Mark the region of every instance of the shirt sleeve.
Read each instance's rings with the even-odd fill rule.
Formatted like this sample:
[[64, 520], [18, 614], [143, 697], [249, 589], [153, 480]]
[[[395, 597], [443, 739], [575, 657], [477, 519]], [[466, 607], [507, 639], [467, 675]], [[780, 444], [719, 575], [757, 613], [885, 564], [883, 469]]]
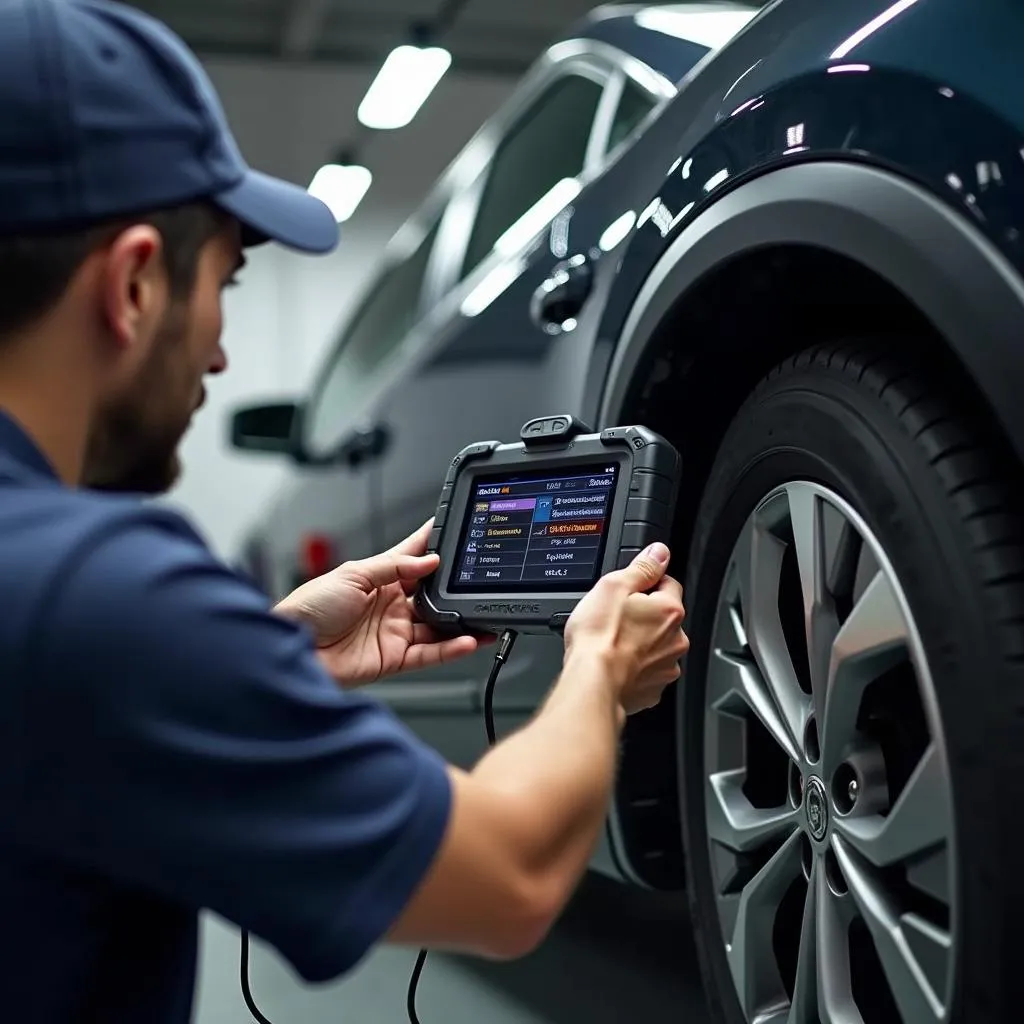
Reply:
[[196, 907], [211, 909], [273, 944], [309, 982], [330, 979], [350, 969], [396, 920], [433, 861], [447, 826], [451, 797], [446, 765], [388, 710], [365, 696], [342, 691], [321, 667], [306, 631], [274, 615], [264, 596], [220, 564], [189, 529], [156, 519], [105, 532], [80, 551], [39, 612], [31, 655], [34, 672], [26, 731], [33, 757], [21, 818], [27, 842], [55, 856]]

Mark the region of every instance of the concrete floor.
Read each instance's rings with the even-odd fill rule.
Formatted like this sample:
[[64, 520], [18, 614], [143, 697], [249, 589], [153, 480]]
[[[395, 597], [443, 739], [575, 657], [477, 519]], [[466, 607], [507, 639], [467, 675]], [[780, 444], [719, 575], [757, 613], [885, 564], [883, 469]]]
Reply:
[[[423, 1024], [620, 1024], [624, 1021], [709, 1024], [683, 899], [636, 891], [597, 876], [588, 879], [545, 944], [534, 955], [514, 963], [497, 964], [443, 956], [430, 956], [420, 983], [417, 1010]], [[302, 985], [275, 953], [257, 944], [253, 948], [251, 971], [253, 994], [264, 1015], [277, 1024], [402, 1024], [406, 1021], [405, 998], [415, 952], [385, 948], [371, 956], [345, 981], [315, 988]], [[221, 922], [212, 918], [206, 922], [195, 1024], [252, 1024], [238, 989], [238, 935]]]

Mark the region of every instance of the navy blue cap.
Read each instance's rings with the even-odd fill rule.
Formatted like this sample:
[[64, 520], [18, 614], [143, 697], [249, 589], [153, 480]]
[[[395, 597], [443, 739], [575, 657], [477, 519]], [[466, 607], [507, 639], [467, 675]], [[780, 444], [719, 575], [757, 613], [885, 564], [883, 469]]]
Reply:
[[206, 199], [241, 221], [246, 245], [272, 240], [301, 251], [325, 254], [338, 245], [338, 224], [326, 205], [300, 187], [251, 170], [242, 157], [216, 93], [201, 64], [180, 38], [157, 20], [129, 6], [108, 0], [0, 0], [0, 235], [35, 232], [97, 222]]

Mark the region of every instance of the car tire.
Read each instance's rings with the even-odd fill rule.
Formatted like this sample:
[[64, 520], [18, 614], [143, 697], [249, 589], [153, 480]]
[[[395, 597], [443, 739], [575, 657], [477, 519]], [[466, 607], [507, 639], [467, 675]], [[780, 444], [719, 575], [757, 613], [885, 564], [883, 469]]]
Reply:
[[691, 646], [678, 696], [680, 792], [692, 916], [712, 1017], [723, 1024], [809, 1024], [962, 1022], [996, 1024], [1019, 1018], [1024, 985], [1014, 949], [1023, 907], [1014, 819], [1024, 806], [1024, 538], [1020, 525], [1020, 471], [996, 430], [949, 376], [894, 362], [897, 339], [878, 338], [809, 349], [772, 370], [734, 418], [706, 484], [687, 563], [686, 598]]

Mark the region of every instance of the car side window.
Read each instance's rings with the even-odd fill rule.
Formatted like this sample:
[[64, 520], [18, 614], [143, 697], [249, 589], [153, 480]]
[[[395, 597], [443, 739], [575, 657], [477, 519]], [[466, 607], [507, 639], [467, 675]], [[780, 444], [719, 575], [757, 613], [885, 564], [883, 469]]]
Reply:
[[606, 152], [611, 153], [636, 129], [656, 104], [656, 98], [642, 88], [631, 79], [626, 77], [623, 85], [623, 89], [614, 114], [606, 146]]
[[364, 301], [348, 324], [323, 383], [315, 392], [313, 400], [307, 409], [304, 426], [304, 444], [314, 454], [332, 452], [342, 440], [344, 427], [354, 401], [365, 389], [375, 373], [396, 349], [416, 323], [420, 312], [420, 298], [430, 255], [439, 228], [436, 223], [408, 258], [386, 270], [373, 285]]
[[492, 159], [462, 268], [462, 277], [467, 276], [487, 257], [502, 234], [514, 224], [561, 181], [577, 177], [584, 169], [588, 145], [603, 86], [587, 77], [571, 73], [560, 78], [540, 96], [501, 141]]

